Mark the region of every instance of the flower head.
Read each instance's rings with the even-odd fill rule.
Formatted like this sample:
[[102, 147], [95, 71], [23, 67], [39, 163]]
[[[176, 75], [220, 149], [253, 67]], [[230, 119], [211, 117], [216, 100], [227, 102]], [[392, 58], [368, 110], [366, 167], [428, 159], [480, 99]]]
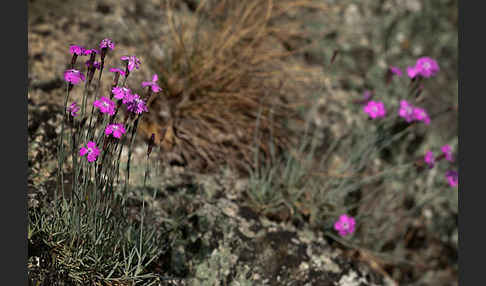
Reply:
[[87, 143], [86, 147], [81, 147], [79, 151], [79, 156], [82, 157], [87, 154], [87, 158], [88, 162], [92, 162], [96, 160], [98, 155], [99, 155], [100, 151], [96, 146], [96, 143], [92, 141], [91, 141]]
[[414, 118], [414, 113], [413, 106], [409, 104], [406, 100], [401, 100], [400, 103], [399, 116], [405, 118], [406, 121], [408, 122], [412, 122]]
[[110, 124], [106, 127], [105, 132], [106, 135], [108, 135], [112, 134], [113, 137], [120, 139], [123, 134], [125, 134], [126, 131], [124, 126], [122, 125], [124, 124], [117, 123], [115, 124]]
[[339, 235], [344, 236], [351, 234], [355, 231], [355, 219], [352, 217], [345, 214], [342, 214], [339, 219], [334, 225], [334, 230], [338, 231]]
[[430, 124], [430, 118], [426, 111], [424, 109], [416, 107], [413, 107], [413, 118], [418, 121], [423, 121], [426, 125]]
[[71, 116], [75, 117], [77, 116], [77, 112], [81, 109], [76, 105], [76, 102], [73, 102], [68, 108], [68, 112], [70, 112]]
[[103, 113], [107, 113], [110, 115], [114, 115], [115, 111], [115, 103], [113, 102], [109, 99], [105, 97], [101, 97], [99, 100], [95, 100], [93, 104], [101, 110], [99, 111]]
[[412, 79], [417, 76], [418, 73], [419, 75], [419, 70], [415, 67], [407, 67], [407, 75]]
[[141, 114], [143, 112], [148, 112], [148, 109], [145, 102], [140, 98], [138, 94], [134, 94], [131, 98], [132, 100], [129, 102], [127, 102], [127, 110], [133, 112], [137, 114]]
[[98, 50], [94, 49], [85, 49], [84, 51], [84, 55], [91, 55], [93, 53], [98, 54], [99, 52]]
[[390, 66], [390, 72], [394, 75], [398, 76], [398, 77], [402, 76], [402, 72], [400, 68], [394, 66]]
[[68, 82], [74, 85], [78, 84], [80, 81], [84, 81], [85, 80], [85, 76], [79, 71], [75, 69], [69, 69], [64, 72], [64, 79]]
[[435, 157], [433, 153], [434, 152], [428, 151], [427, 151], [424, 159], [425, 161], [429, 166], [429, 168], [433, 168], [435, 164]]
[[120, 100], [125, 98], [128, 97], [126, 100], [131, 101], [131, 96], [130, 98], [131, 92], [132, 91], [128, 88], [122, 87], [115, 87], [112, 89], [112, 93], [113, 93], [115, 98]]
[[125, 71], [119, 68], [110, 68], [109, 71], [114, 73], [118, 73], [124, 76], [125, 76]]
[[74, 54], [79, 55], [83, 55], [85, 50], [85, 48], [81, 46], [75, 45], [71, 45], [70, 48], [70, 53], [74, 55]]
[[99, 48], [101, 49], [105, 49], [110, 48], [108, 49], [113, 50], [115, 46], [114, 45], [114, 44], [111, 39], [107, 38], [103, 39], [100, 43]]
[[428, 57], [422, 57], [417, 60], [415, 67], [419, 70], [420, 75], [427, 78], [432, 76], [436, 74], [439, 70], [439, 66], [436, 60], [433, 59]]
[[124, 61], [127, 61], [128, 63], [127, 65], [128, 71], [132, 71], [134, 68], [139, 69], [139, 67], [141, 63], [139, 59], [134, 56], [122, 56], [120, 59]]
[[142, 87], [150, 86], [153, 92], [156, 93], [160, 91], [161, 89], [157, 83], [158, 79], [158, 78], [157, 74], [154, 74], [152, 78], [152, 81], [148, 82], [142, 82]]
[[448, 181], [449, 185], [452, 187], [454, 187], [458, 186], [458, 174], [457, 172], [453, 170], [448, 170], [450, 171], [447, 171], [445, 176]]
[[386, 111], [383, 103], [381, 102], [377, 102], [372, 100], [368, 102], [366, 106], [364, 106], [364, 112], [368, 113], [370, 117], [370, 118], [374, 119], [375, 118], [384, 117], [386, 113]]
[[450, 146], [450, 145], [445, 145], [441, 147], [441, 149], [445, 156], [446, 160], [453, 162], [452, 149]]

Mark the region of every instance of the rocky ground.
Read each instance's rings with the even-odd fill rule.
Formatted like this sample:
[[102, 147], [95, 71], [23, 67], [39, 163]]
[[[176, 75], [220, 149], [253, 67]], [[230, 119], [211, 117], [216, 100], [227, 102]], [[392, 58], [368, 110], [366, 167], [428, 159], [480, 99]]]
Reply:
[[[139, 211], [142, 198], [146, 201], [149, 210], [153, 215], [153, 224], [161, 224], [166, 217], [183, 216], [190, 222], [185, 230], [187, 243], [175, 249], [153, 264], [153, 271], [177, 277], [185, 277], [190, 273], [197, 278], [163, 283], [170, 285], [209, 285], [206, 281], [218, 281], [221, 285], [457, 285], [457, 223], [450, 223], [450, 232], [437, 241], [430, 238], [419, 218], [409, 240], [416, 252], [427, 250], [428, 255], [421, 266], [409, 264], [389, 266], [365, 250], [352, 250], [335, 240], [324, 235], [323, 230], [309, 228], [278, 213], [272, 217], [262, 216], [246, 204], [244, 196], [249, 181], [225, 169], [213, 174], [198, 174], [180, 167], [161, 163], [160, 173], [150, 179], [150, 189], [135, 187], [131, 194], [133, 213]], [[161, 18], [166, 17], [157, 0], [138, 1], [118, 0], [86, 1], [30, 0], [28, 17], [29, 63], [28, 121], [29, 139], [29, 208], [46, 207], [46, 201], [52, 194], [56, 169], [56, 142], [65, 90], [62, 75], [71, 60], [68, 51], [69, 44], [93, 45], [106, 36], [115, 40], [117, 47], [111, 58], [116, 59], [126, 54], [137, 54], [143, 59], [163, 57], [164, 39], [168, 31]], [[315, 124], [322, 130], [328, 128], [335, 134], [343, 129], [329, 122], [349, 122], [353, 112], [343, 112], [339, 98], [357, 95], [337, 85], [333, 95], [320, 102], [320, 114], [315, 115]], [[359, 27], [359, 21], [368, 16], [355, 5], [342, 6], [330, 1], [325, 1], [329, 6], [329, 23], [344, 16], [349, 27]], [[156, 71], [149, 65], [133, 74], [133, 82], [146, 81]], [[141, 139], [135, 150], [134, 166], [143, 161], [146, 145]], [[180, 17], [190, 17], [193, 0], [179, 2]], [[317, 53], [297, 60], [311, 67], [322, 61]], [[144, 168], [134, 168], [133, 186], [140, 185]], [[407, 1], [410, 12], [421, 7], [421, 1]], [[29, 270], [32, 277], [41, 272], [38, 266], [30, 265]], [[453, 209], [448, 212], [457, 217], [457, 212]], [[431, 211], [444, 212], [443, 207]], [[346, 37], [338, 35], [336, 42]], [[158, 196], [152, 198], [154, 189]]]

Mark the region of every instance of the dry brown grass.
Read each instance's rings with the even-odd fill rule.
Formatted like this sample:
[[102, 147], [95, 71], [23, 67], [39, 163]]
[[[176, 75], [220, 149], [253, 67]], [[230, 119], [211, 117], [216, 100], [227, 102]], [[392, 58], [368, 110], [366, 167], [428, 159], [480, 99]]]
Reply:
[[158, 59], [156, 71], [160, 76], [164, 92], [150, 101], [150, 112], [141, 126], [141, 130], [148, 138], [152, 132], [157, 136], [156, 141], [161, 143], [163, 156], [170, 160], [176, 159], [199, 171], [210, 170], [225, 164], [242, 171], [255, 165], [254, 153], [257, 145], [261, 154], [260, 158], [268, 163], [272, 161], [271, 143], [275, 146], [276, 155], [289, 148], [298, 136], [300, 130], [292, 130], [286, 125], [291, 120], [302, 123], [295, 109], [305, 87], [315, 79], [315, 69], [306, 67], [291, 56], [306, 50], [310, 45], [291, 50], [284, 48], [283, 42], [309, 38], [301, 19], [292, 16], [299, 9], [326, 9], [326, 7], [311, 0], [294, 1], [284, 0], [275, 1], [269, 0], [228, 0], [224, 1], [202, 1], [190, 17], [177, 17], [171, 0], [166, 2], [167, 24], [170, 29], [170, 39], [160, 39], [171, 44], [165, 59]]

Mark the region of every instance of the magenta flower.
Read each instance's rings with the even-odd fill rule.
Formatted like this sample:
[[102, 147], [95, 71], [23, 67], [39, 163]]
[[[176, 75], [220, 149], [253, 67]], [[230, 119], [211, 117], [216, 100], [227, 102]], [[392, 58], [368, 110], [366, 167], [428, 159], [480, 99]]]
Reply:
[[135, 113], [140, 114], [143, 112], [148, 112], [148, 109], [144, 101], [140, 98], [138, 94], [134, 94], [131, 99], [133, 99], [129, 102], [127, 102], [127, 110]]
[[458, 186], [458, 173], [456, 171], [450, 170], [448, 171], [447, 171], [445, 176], [448, 181], [448, 182], [451, 187], [455, 187]]
[[139, 67], [141, 63], [139, 59], [134, 56], [122, 56], [120, 59], [124, 61], [127, 61], [128, 63], [127, 68], [128, 66], [128, 71], [132, 71], [134, 68], [139, 69]]
[[148, 82], [142, 82], [142, 87], [150, 86], [153, 92], [156, 93], [160, 91], [161, 89], [157, 83], [158, 79], [158, 78], [157, 74], [154, 74], [152, 78], [152, 81]]
[[103, 113], [107, 113], [110, 115], [114, 115], [115, 111], [115, 103], [113, 102], [109, 99], [105, 97], [101, 97], [100, 100], [95, 100], [93, 104], [101, 110], [99, 111]]
[[407, 67], [407, 74], [412, 80], [419, 72], [419, 70], [415, 67]]
[[114, 137], [120, 139], [123, 134], [125, 134], [126, 131], [123, 125], [123, 124], [118, 123], [116, 124], [110, 124], [106, 127], [105, 132], [106, 135], [108, 135], [112, 134], [113, 136]]
[[115, 46], [114, 45], [114, 44], [111, 39], [107, 38], [103, 39], [100, 43], [99, 48], [101, 49], [106, 48], [104, 49], [110, 48], [108, 49], [113, 50]]
[[413, 117], [415, 120], [422, 121], [426, 124], [430, 124], [430, 118], [425, 110], [421, 108], [415, 107], [413, 107]]
[[76, 105], [76, 102], [73, 102], [68, 108], [68, 112], [70, 112], [71, 116], [75, 117], [77, 116], [77, 112], [81, 109]]
[[118, 73], [124, 76], [125, 76], [125, 71], [121, 69], [117, 68], [110, 68], [109, 71], [114, 73]]
[[441, 149], [445, 156], [446, 160], [451, 161], [452, 163], [453, 159], [452, 152], [452, 148], [448, 145], [443, 145]]
[[390, 66], [390, 69], [391, 73], [399, 77], [402, 76], [402, 72], [400, 68], [394, 66]]
[[99, 70], [101, 67], [101, 63], [98, 61], [95, 62], [91, 64], [90, 60], [87, 60], [85, 63], [86, 67], [90, 67], [93, 66], [97, 69]]
[[372, 100], [368, 102], [366, 106], [364, 106], [364, 112], [368, 113], [368, 114], [372, 119], [376, 118], [383, 117], [385, 116], [386, 112], [384, 105], [382, 102], [377, 102]]
[[121, 87], [115, 87], [112, 89], [112, 93], [113, 93], [115, 98], [120, 100], [125, 98], [128, 97], [128, 100], [131, 101], [131, 97], [128, 95], [131, 95], [131, 91], [129, 88]]
[[429, 168], [433, 168], [435, 164], [435, 157], [433, 153], [434, 152], [428, 151], [427, 151], [424, 159], [425, 161], [429, 166]]
[[87, 158], [88, 162], [92, 162], [96, 160], [98, 155], [99, 155], [100, 151], [96, 146], [95, 142], [91, 141], [87, 143], [86, 147], [81, 147], [79, 151], [79, 156], [82, 157], [87, 154]]
[[90, 54], [94, 53], [98, 54], [99, 52], [98, 50], [94, 49], [85, 49], [84, 54], [85, 55], [92, 55]]
[[436, 74], [439, 70], [439, 66], [437, 62], [433, 59], [428, 57], [423, 57], [418, 59], [415, 66], [419, 71], [420, 75], [427, 78], [432, 76]]
[[70, 48], [70, 52], [71, 54], [82, 55], [84, 54], [85, 48], [81, 46], [75, 45], [71, 45]]
[[84, 81], [85, 80], [85, 76], [79, 71], [75, 69], [69, 69], [64, 72], [64, 79], [68, 82], [74, 85], [78, 84], [80, 81]]
[[401, 100], [400, 103], [399, 116], [405, 118], [406, 121], [408, 122], [412, 122], [414, 118], [413, 117], [414, 113], [413, 106], [409, 104], [406, 100]]
[[334, 225], [334, 230], [338, 231], [339, 235], [344, 236], [351, 234], [355, 231], [355, 220], [353, 217], [347, 216], [346, 214], [342, 214], [339, 219]]

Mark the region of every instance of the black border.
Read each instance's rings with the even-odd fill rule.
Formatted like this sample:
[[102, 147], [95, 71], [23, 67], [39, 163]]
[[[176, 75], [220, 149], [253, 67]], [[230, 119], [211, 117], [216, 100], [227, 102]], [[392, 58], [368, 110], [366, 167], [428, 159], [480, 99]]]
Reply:
[[28, 43], [27, 20], [27, 1], [13, 1], [3, 8], [0, 23], [3, 37], [1, 79], [2, 77], [2, 110], [1, 114], [2, 126], [2, 178], [2, 207], [0, 213], [3, 221], [2, 226], [2, 273], [7, 274], [3, 276], [1, 284], [6, 285], [27, 285], [27, 173], [28, 167], [27, 146], [28, 142], [27, 137], [27, 65]]

